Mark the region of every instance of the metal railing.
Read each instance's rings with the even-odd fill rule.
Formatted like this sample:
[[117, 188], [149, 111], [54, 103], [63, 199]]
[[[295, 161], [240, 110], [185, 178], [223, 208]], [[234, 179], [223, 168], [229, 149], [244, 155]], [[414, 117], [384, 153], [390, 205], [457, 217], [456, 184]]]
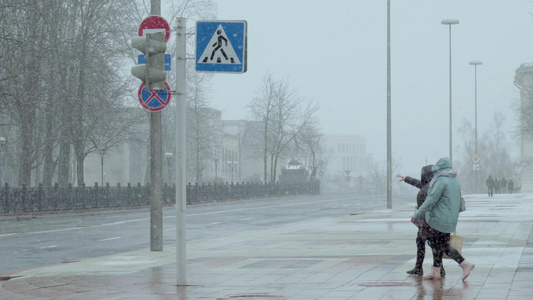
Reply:
[[[47, 211], [77, 210], [122, 207], [146, 206], [150, 204], [149, 194], [150, 184], [142, 186], [139, 182], [135, 187], [130, 184], [113, 186], [108, 185], [102, 187], [96, 184], [90, 187], [83, 185], [77, 187], [69, 186], [61, 187], [57, 184], [51, 187], [45, 187], [41, 185], [37, 187], [11, 187], [7, 184], [0, 188], [0, 213], [40, 212]], [[279, 183], [271, 184], [255, 183], [197, 184], [193, 185], [189, 183], [187, 187], [187, 204], [240, 199], [274, 197], [293, 195], [320, 195], [320, 182], [316, 180], [303, 183]], [[175, 186], [164, 183], [163, 188], [163, 195], [162, 200], [164, 204], [175, 204]]]

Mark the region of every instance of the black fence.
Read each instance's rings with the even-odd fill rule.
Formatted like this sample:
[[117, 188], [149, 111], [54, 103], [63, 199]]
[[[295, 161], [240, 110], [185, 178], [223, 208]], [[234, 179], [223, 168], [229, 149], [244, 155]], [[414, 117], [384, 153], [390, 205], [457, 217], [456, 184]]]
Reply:
[[[79, 187], [74, 187], [70, 185], [66, 187], [61, 187], [57, 184], [52, 187], [29, 187], [23, 186], [19, 188], [10, 187], [7, 183], [0, 191], [0, 213], [9, 213], [51, 211], [93, 209], [101, 208], [143, 206], [150, 204], [149, 194], [150, 188], [149, 184], [143, 186], [139, 183], [135, 186], [130, 185], [124, 186], [119, 185], [115, 186], [107, 185], [103, 187], [97, 185], [89, 187], [83, 185]], [[273, 197], [293, 195], [320, 195], [320, 182], [316, 180], [303, 183], [283, 183], [267, 184], [257, 183], [205, 184], [197, 185], [188, 184], [186, 193], [187, 197], [187, 204], [239, 199]], [[164, 183], [162, 199], [164, 204], [170, 204], [175, 203], [175, 186]]]

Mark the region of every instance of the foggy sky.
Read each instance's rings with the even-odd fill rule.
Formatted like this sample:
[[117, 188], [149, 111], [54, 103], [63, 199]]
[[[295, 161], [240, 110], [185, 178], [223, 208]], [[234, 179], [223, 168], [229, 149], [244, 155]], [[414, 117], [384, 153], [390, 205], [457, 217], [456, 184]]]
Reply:
[[[517, 127], [517, 116], [511, 105], [519, 100], [519, 90], [513, 84], [515, 71], [522, 63], [533, 62], [533, 4], [528, 0], [469, 0], [429, 1], [425, 0], [392, 1], [391, 6], [392, 94], [392, 145], [393, 159], [399, 163], [401, 172], [407, 175], [417, 175], [422, 165], [435, 162], [449, 153], [449, 26], [441, 25], [441, 19], [459, 19], [460, 24], [452, 26], [453, 126], [454, 159], [459, 157], [458, 147], [462, 142], [458, 131], [462, 118], [468, 118], [474, 126], [474, 67], [468, 63], [476, 59], [484, 62], [478, 69], [478, 140], [487, 131], [494, 111], [502, 111], [506, 117], [505, 127], [508, 140], [511, 144], [513, 158], [519, 156], [519, 143], [512, 133]], [[251, 119], [246, 106], [255, 95], [265, 73], [270, 72], [278, 79], [285, 79], [304, 96], [318, 101], [322, 105], [318, 114], [324, 134], [356, 134], [366, 138], [368, 152], [373, 154], [375, 162], [386, 161], [386, 0], [322, 0], [318, 1], [286, 0], [253, 1], [247, 0], [218, 0], [218, 20], [246, 20], [248, 24], [248, 72], [243, 74], [215, 74], [210, 101], [212, 107], [222, 110], [224, 119]]]

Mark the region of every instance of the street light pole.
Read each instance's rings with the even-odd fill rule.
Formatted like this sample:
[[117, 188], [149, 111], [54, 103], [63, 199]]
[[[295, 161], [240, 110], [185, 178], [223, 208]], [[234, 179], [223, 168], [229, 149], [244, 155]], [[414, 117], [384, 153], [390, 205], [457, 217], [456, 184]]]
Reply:
[[392, 209], [392, 144], [391, 121], [391, 47], [390, 32], [391, 34], [390, 25], [390, 0], [387, 0], [387, 209]]
[[455, 19], [446, 19], [441, 21], [441, 24], [449, 26], [449, 158], [453, 166], [453, 158], [452, 151], [453, 153], [452, 134], [452, 55], [451, 48], [452, 50], [451, 37], [451, 25], [459, 24], [459, 20]]
[[187, 89], [186, 76], [186, 35], [187, 31], [186, 24], [186, 18], [179, 17], [177, 20], [177, 28], [176, 32], [177, 38], [177, 46], [175, 51], [176, 63], [176, 91], [177, 91], [175, 112], [176, 116], [176, 139], [175, 143], [177, 156], [175, 160], [176, 188], [176, 240], [177, 286], [187, 286], [187, 268], [186, 263], [187, 259], [186, 246], [186, 154], [186, 93]]
[[[480, 61], [471, 61], [469, 64], [474, 66], [475, 72], [475, 102], [475, 151], [474, 155], [478, 157], [478, 138], [477, 117], [477, 66], [482, 64], [482, 62]], [[475, 178], [475, 190], [477, 193], [478, 187], [478, 179], [479, 173], [478, 175], [479, 169], [474, 167], [474, 171], [476, 175]], [[478, 165], [478, 162], [474, 162], [477, 163]]]

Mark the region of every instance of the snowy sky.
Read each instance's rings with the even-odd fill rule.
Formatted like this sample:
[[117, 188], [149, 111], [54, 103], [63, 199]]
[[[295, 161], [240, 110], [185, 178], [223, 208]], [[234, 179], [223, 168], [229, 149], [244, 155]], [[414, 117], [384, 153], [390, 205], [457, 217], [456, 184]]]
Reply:
[[[458, 129], [464, 116], [474, 124], [474, 67], [468, 63], [475, 60], [484, 62], [478, 69], [478, 126], [479, 138], [488, 129], [493, 113], [498, 110], [505, 114], [508, 141], [512, 142], [513, 156], [519, 157], [518, 139], [512, 138], [511, 132], [517, 127], [516, 114], [510, 106], [519, 100], [519, 91], [513, 84], [515, 71], [522, 63], [533, 62], [533, 3], [529, 0], [411, 0], [407, 1], [391, 1], [392, 97], [392, 145], [393, 159], [399, 162], [402, 174], [417, 175], [422, 165], [435, 162], [442, 156], [449, 155], [449, 28], [440, 22], [444, 19], [458, 19], [461, 23], [452, 26], [453, 126], [454, 159], [459, 155], [455, 148], [462, 142]], [[247, 107], [267, 71], [279, 79], [285, 78], [301, 95], [318, 101], [322, 105], [318, 114], [324, 134], [355, 134], [367, 138], [367, 152], [374, 154], [374, 161], [386, 161], [386, 34], [387, 0], [218, 0], [218, 20], [246, 20], [248, 24], [248, 71], [243, 74], [215, 74], [210, 101], [212, 107], [222, 110], [224, 119], [250, 119]]]

